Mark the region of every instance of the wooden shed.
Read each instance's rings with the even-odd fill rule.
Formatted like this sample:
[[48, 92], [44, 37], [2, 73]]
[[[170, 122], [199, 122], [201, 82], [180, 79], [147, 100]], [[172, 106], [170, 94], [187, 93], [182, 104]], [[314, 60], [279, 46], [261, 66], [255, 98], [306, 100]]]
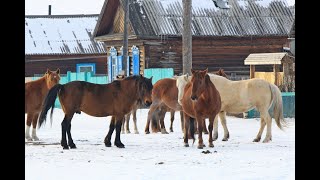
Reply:
[[[267, 80], [267, 81], [276, 85], [281, 89], [281, 91], [287, 92], [290, 91], [290, 92], [294, 91], [295, 83], [295, 66], [294, 68], [295, 62], [295, 57], [290, 54], [286, 52], [281, 52], [283, 53], [255, 53], [251, 54], [244, 60], [244, 64], [246, 65], [250, 65], [250, 78], [259, 78]], [[271, 72], [257, 72], [256, 70], [256, 66], [260, 66], [261, 65], [268, 65], [273, 67], [273, 71]]]
[[[204, 69], [208, 67], [210, 71], [215, 71], [222, 67], [228, 75], [244, 76], [249, 77], [249, 67], [243, 64], [244, 59], [251, 53], [274, 52], [282, 52], [284, 44], [288, 43], [288, 35], [294, 20], [294, 14], [291, 7], [287, 5], [286, 1], [281, 0], [241, 1], [233, 0], [229, 0], [230, 9], [220, 9], [215, 6], [213, 0], [193, 0], [192, 3], [192, 54], [193, 68], [198, 69]], [[129, 7], [129, 38], [128, 42], [129, 56], [132, 56], [130, 48], [134, 45], [140, 49], [140, 73], [143, 74], [145, 68], [173, 68], [176, 75], [182, 72], [182, 30], [183, 26], [182, 19], [182, 0], [132, 0]], [[109, 55], [110, 48], [114, 48], [120, 53], [123, 42], [123, 23], [124, 11], [123, 0], [105, 0], [97, 24], [93, 33], [93, 38], [98, 41], [104, 42]]]
[[29, 15], [25, 16], [25, 76], [27, 77], [34, 76], [34, 74], [44, 74], [47, 68], [54, 70], [60, 68], [62, 74], [66, 74], [68, 70], [74, 72], [88, 71], [92, 71], [97, 74], [107, 74], [107, 68], [106, 64], [107, 60], [107, 54], [105, 48], [103, 47], [103, 43], [91, 39], [91, 36], [98, 19], [98, 14], [93, 14], [89, 15]]

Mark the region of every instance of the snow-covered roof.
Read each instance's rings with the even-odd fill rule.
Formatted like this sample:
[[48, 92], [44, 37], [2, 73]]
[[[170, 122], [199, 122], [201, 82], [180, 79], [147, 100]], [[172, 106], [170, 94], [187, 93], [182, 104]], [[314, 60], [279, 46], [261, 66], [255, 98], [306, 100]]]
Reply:
[[[268, 36], [273, 35], [288, 36], [295, 17], [294, 10], [285, 0], [229, 0], [227, 5], [230, 9], [221, 9], [217, 8], [212, 0], [192, 0], [192, 18], [191, 27], [193, 36]], [[182, 0], [133, 0], [130, 6], [130, 22], [137, 36], [143, 37], [158, 36], [181, 36], [183, 28], [183, 11]], [[111, 33], [112, 28], [106, 28], [105, 25], [112, 26], [111, 22], [106, 20], [109, 16], [103, 17], [107, 9], [103, 7], [93, 36], [96, 37]], [[104, 6], [117, 4], [115, 3], [122, 0], [106, 0]], [[110, 15], [110, 8], [108, 12]]]
[[37, 15], [25, 16], [25, 55], [56, 55], [91, 54], [107, 54], [103, 46], [103, 43], [95, 41], [91, 38], [92, 32], [94, 29], [98, 18], [98, 14], [94, 15], [49, 15], [41, 16]]

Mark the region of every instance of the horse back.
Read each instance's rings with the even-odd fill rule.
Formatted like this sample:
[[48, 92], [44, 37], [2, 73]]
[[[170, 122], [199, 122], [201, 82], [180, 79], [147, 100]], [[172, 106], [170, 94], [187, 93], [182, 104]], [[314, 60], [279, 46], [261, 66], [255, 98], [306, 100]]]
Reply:
[[25, 113], [32, 112], [36, 113], [36, 112], [40, 111], [42, 102], [45, 97], [48, 90], [46, 86], [45, 81], [42, 81], [42, 78], [39, 79], [34, 81], [32, 81], [25, 83]]

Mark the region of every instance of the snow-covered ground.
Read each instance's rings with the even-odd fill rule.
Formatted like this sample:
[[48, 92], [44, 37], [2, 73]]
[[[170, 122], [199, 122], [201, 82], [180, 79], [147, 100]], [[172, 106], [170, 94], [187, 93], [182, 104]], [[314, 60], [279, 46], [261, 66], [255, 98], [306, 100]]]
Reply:
[[[49, 118], [46, 125], [37, 131], [38, 137], [49, 145], [32, 145], [25, 143], [25, 175], [27, 180], [102, 180], [111, 179], [142, 180], [159, 179], [163, 180], [170, 179], [179, 179], [183, 180], [194, 179], [231, 179], [242, 180], [277, 179], [281, 180], [290, 179], [295, 179], [295, 119], [286, 118], [289, 123], [289, 127], [282, 131], [277, 127], [274, 119], [272, 125], [272, 141], [268, 143], [252, 143], [261, 125], [258, 119], [244, 119], [227, 116], [227, 123], [230, 133], [230, 139], [226, 142], [221, 141], [224, 133], [219, 121], [219, 139], [214, 142], [215, 148], [208, 148], [208, 135], [204, 135], [205, 149], [197, 149], [197, 139], [194, 145], [187, 148], [183, 146], [183, 136], [180, 124], [180, 115], [176, 111], [174, 125], [174, 132], [169, 134], [153, 133], [146, 135], [144, 130], [148, 109], [137, 110], [138, 128], [141, 134], [121, 134], [121, 139], [125, 146], [124, 150], [113, 146], [109, 148], [104, 146], [103, 141], [109, 128], [110, 117], [100, 118], [90, 116], [83, 113], [74, 115], [72, 122], [72, 133], [77, 149], [63, 150], [59, 143], [61, 138], [61, 128], [60, 124], [64, 115], [61, 109], [54, 109], [53, 124], [51, 128]], [[168, 132], [170, 125], [170, 113], [166, 113], [165, 124]], [[129, 128], [133, 133], [133, 123], [131, 119]], [[201, 152], [207, 150], [213, 152], [206, 154]], [[266, 128], [261, 139], [265, 137]], [[112, 144], [115, 136], [115, 132], [112, 137]], [[188, 143], [192, 145], [192, 139]]]

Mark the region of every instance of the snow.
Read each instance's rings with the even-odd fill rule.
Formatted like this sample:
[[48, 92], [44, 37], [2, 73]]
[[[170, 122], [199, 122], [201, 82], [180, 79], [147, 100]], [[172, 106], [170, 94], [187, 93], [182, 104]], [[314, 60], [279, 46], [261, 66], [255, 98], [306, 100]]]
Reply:
[[[245, 119], [228, 116], [227, 121], [230, 134], [230, 139], [226, 142], [221, 141], [224, 133], [219, 121], [219, 138], [214, 143], [214, 148], [208, 148], [208, 135], [204, 135], [205, 149], [197, 149], [197, 141], [191, 146], [193, 140], [189, 140], [190, 147], [186, 148], [183, 144], [179, 113], [176, 112], [173, 128], [175, 132], [167, 134], [153, 133], [146, 135], [144, 130], [148, 109], [137, 110], [138, 126], [139, 134], [121, 134], [121, 140], [125, 145], [124, 150], [113, 146], [109, 148], [104, 146], [103, 140], [107, 133], [111, 117], [93, 117], [83, 113], [74, 115], [72, 122], [72, 137], [78, 149], [63, 150], [59, 143], [61, 138], [61, 128], [60, 124], [64, 116], [62, 109], [54, 109], [52, 128], [48, 119], [47, 124], [36, 132], [40, 140], [51, 145], [25, 145], [25, 175], [27, 180], [42, 180], [93, 179], [97, 180], [108, 179], [137, 179], [141, 180], [160, 179], [181, 179], [185, 180], [192, 179], [249, 179], [273, 179], [278, 180], [295, 179], [295, 118], [286, 118], [290, 125], [282, 132], [273, 120], [272, 127], [272, 141], [268, 143], [252, 143], [260, 127], [259, 119]], [[165, 124], [168, 132], [170, 125], [170, 113], [166, 113]], [[131, 118], [130, 129], [133, 133], [133, 123]], [[200, 153], [207, 150], [213, 152], [208, 154]], [[266, 128], [261, 139], [265, 137]], [[112, 137], [112, 143], [115, 137], [115, 132]]]

